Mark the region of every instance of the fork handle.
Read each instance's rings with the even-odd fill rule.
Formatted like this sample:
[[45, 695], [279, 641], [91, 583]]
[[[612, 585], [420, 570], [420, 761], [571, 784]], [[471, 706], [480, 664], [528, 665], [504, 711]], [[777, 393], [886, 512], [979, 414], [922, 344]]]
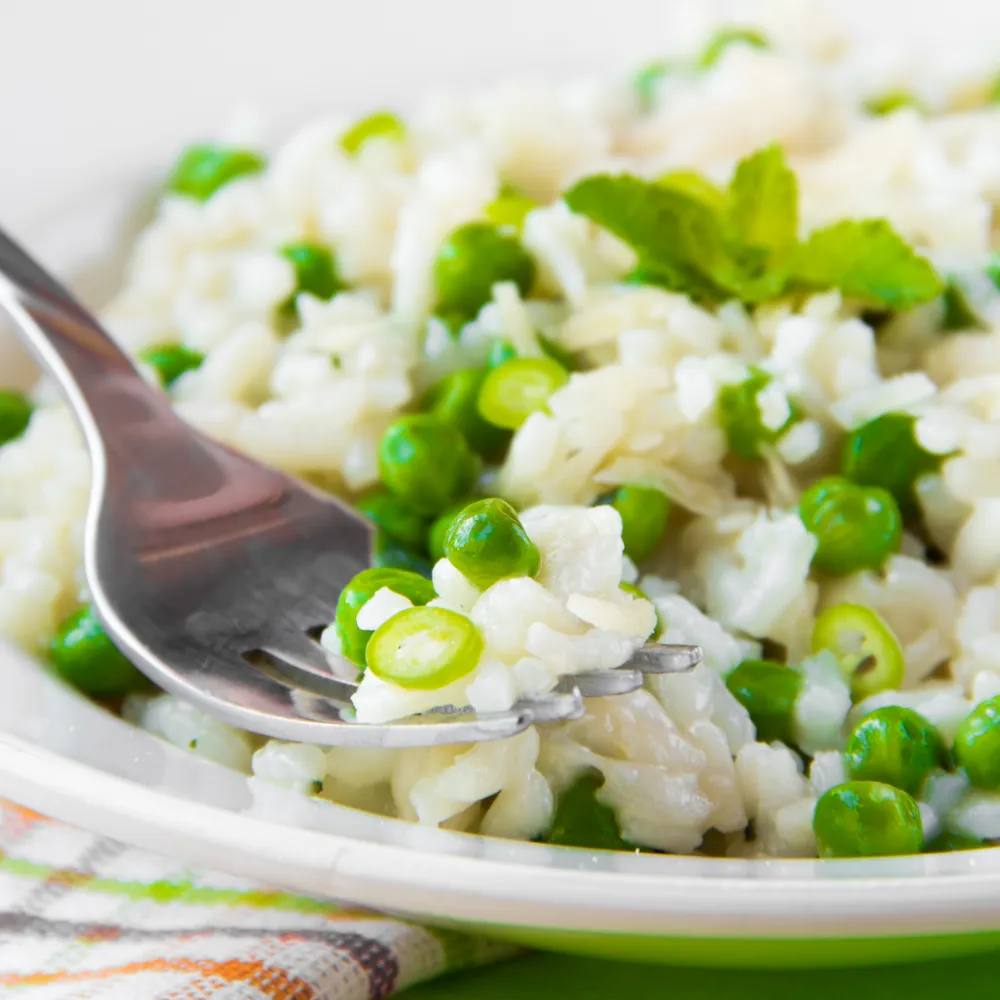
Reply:
[[36, 360], [56, 380], [79, 420], [94, 460], [106, 459], [107, 441], [126, 442], [129, 436], [102, 434], [102, 429], [157, 420], [176, 420], [166, 395], [158, 387], [147, 384], [128, 357], [73, 295], [27, 254], [4, 231], [0, 229], [0, 307], [10, 313]]
[[306, 502], [304, 490], [291, 487], [287, 477], [210, 439], [180, 420], [163, 389], [148, 383], [100, 324], [65, 288], [0, 229], [0, 308], [8, 312], [39, 363], [54, 377], [73, 410], [87, 442], [93, 468], [92, 518], [101, 512], [117, 534], [131, 538], [152, 530], [173, 532], [190, 544], [194, 527], [243, 510], [253, 523], [263, 506], [288, 519], [307, 515], [314, 503]]

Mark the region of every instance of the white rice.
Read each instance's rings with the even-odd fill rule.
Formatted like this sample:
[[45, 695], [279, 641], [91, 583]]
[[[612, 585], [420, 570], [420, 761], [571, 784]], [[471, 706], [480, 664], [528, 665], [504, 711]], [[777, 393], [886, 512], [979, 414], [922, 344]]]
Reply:
[[[130, 699], [126, 717], [177, 744], [267, 780], [352, 805], [423, 822], [520, 839], [546, 832], [559, 794], [586, 768], [604, 775], [599, 800], [614, 809], [624, 837], [649, 848], [688, 853], [715, 829], [732, 855], [813, 855], [812, 815], [817, 797], [844, 778], [842, 751], [849, 726], [865, 712], [888, 703], [916, 708], [951, 737], [972, 706], [1000, 692], [1000, 296], [988, 281], [968, 286], [989, 330], [937, 335], [938, 303], [896, 316], [878, 333], [836, 291], [749, 310], [732, 302], [712, 311], [658, 288], [618, 283], [636, 262], [632, 251], [569, 210], [558, 196], [576, 177], [613, 168], [650, 177], [677, 165], [725, 182], [739, 158], [778, 140], [799, 174], [803, 231], [845, 217], [883, 217], [935, 260], [968, 274], [981, 268], [1000, 231], [1000, 105], [962, 111], [956, 104], [980, 79], [924, 76], [913, 85], [939, 113], [925, 118], [908, 109], [876, 119], [859, 111], [879, 74], [810, 21], [810, 35], [769, 51], [736, 45], [707, 73], [661, 81], [656, 110], [643, 114], [621, 80], [599, 87], [508, 84], [489, 92], [429, 101], [410, 117], [406, 142], [374, 141], [350, 158], [337, 144], [347, 121], [320, 120], [288, 139], [261, 174], [233, 181], [204, 204], [167, 196], [135, 247], [124, 286], [103, 317], [128, 350], [176, 339], [208, 356], [172, 388], [180, 413], [210, 434], [266, 462], [351, 495], [378, 482], [377, 444], [387, 425], [444, 372], [482, 362], [491, 336], [503, 335], [526, 357], [541, 354], [538, 330], [588, 363], [516, 432], [494, 489], [523, 508], [520, 520], [543, 556], [539, 577], [503, 580], [483, 592], [445, 559], [434, 567], [435, 604], [468, 616], [483, 636], [484, 652], [474, 672], [442, 691], [407, 691], [365, 674], [355, 703], [360, 721], [383, 722], [452, 701], [491, 712], [552, 689], [562, 674], [623, 664], [659, 626], [661, 641], [701, 644], [705, 662], [689, 674], [649, 678], [646, 691], [588, 703], [584, 719], [471, 748], [353, 752], [260, 741], [229, 729], [167, 696]], [[86, 595], [80, 568], [81, 528], [89, 481], [87, 454], [68, 414], [45, 387], [24, 438], [0, 448], [0, 633], [37, 652]], [[889, 410], [913, 413], [922, 446], [949, 458], [917, 488], [923, 520], [946, 562], [931, 566], [913, 537], [882, 571], [825, 579], [809, 570], [816, 543], [794, 511], [803, 486], [836, 467], [842, 432]], [[496, 285], [493, 301], [453, 339], [433, 316], [432, 261], [452, 228], [479, 217], [503, 181], [543, 203], [527, 216], [522, 241], [538, 260], [540, 289], [559, 301], [523, 300], [512, 284]], [[899, 636], [907, 667], [903, 685], [851, 708], [849, 688], [832, 656], [810, 654], [816, 613], [845, 600], [873, 607]], [[780, 644], [804, 678], [793, 721], [798, 747], [814, 757], [808, 777], [793, 749], [757, 742], [753, 723], [722, 681], [741, 660], [760, 656], [764, 644]], [[797, 405], [803, 417], [767, 456], [752, 484], [723, 465], [727, 445], [714, 413], [719, 390], [743, 380], [751, 364], [774, 377], [757, 398], [764, 426], [779, 429]], [[606, 489], [625, 482], [658, 486], [675, 504], [667, 539], [639, 582], [649, 601], [621, 592], [639, 573], [623, 553], [620, 517], [610, 506], [588, 506]], [[275, 248], [304, 237], [329, 244], [352, 288], [325, 302], [299, 295], [300, 326], [285, 337], [274, 315], [294, 287], [294, 273]], [[945, 775], [924, 793], [927, 826], [1000, 839], [999, 799]], [[411, 603], [383, 588], [360, 610], [359, 626], [374, 629]], [[322, 641], [339, 652], [332, 628]]]

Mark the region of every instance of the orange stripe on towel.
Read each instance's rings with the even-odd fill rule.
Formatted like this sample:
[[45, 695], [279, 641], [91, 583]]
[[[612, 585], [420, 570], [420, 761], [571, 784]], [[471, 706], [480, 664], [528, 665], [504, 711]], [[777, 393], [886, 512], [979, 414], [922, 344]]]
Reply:
[[247, 983], [260, 991], [261, 995], [269, 1000], [315, 1000], [317, 995], [312, 986], [280, 969], [257, 961], [232, 960], [221, 962], [202, 960], [177, 959], [173, 960], [156, 959], [144, 962], [130, 963], [119, 967], [73, 973], [63, 972], [0, 975], [0, 986], [39, 986], [64, 983], [109, 980], [116, 976], [135, 975], [147, 972], [175, 972], [196, 974], [201, 977], [211, 977], [221, 980], [223, 984]]
[[21, 836], [37, 824], [51, 822], [45, 817], [33, 811], [4, 799], [0, 799], [0, 829], [4, 834]]

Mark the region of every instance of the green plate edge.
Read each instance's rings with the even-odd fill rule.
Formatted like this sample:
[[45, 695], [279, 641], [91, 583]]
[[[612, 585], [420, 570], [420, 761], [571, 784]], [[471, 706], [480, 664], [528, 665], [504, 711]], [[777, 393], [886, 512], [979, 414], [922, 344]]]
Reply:
[[877, 966], [978, 954], [1000, 949], [1000, 931], [957, 934], [877, 938], [754, 939], [666, 937], [547, 929], [500, 925], [478, 925], [476, 933], [538, 950], [626, 961], [706, 968], [768, 968], [772, 969], [839, 968], [847, 966]]

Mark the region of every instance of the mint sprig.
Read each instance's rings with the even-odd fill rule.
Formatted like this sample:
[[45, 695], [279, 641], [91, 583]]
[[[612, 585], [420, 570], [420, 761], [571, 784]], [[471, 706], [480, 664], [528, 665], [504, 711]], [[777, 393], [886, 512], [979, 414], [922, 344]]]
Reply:
[[686, 171], [667, 174], [659, 183], [628, 175], [596, 175], [579, 180], [563, 197], [571, 210], [590, 219], [632, 247], [640, 261], [633, 279], [685, 293], [701, 301], [719, 302], [733, 297], [753, 304], [777, 298], [793, 289], [838, 289], [848, 298], [886, 309], [906, 309], [939, 296], [945, 286], [931, 264], [916, 252], [883, 220], [846, 220], [813, 232], [803, 243], [798, 242], [798, 183], [778, 146], [772, 144], [739, 162], [726, 197], [706, 196], [719, 190]]

